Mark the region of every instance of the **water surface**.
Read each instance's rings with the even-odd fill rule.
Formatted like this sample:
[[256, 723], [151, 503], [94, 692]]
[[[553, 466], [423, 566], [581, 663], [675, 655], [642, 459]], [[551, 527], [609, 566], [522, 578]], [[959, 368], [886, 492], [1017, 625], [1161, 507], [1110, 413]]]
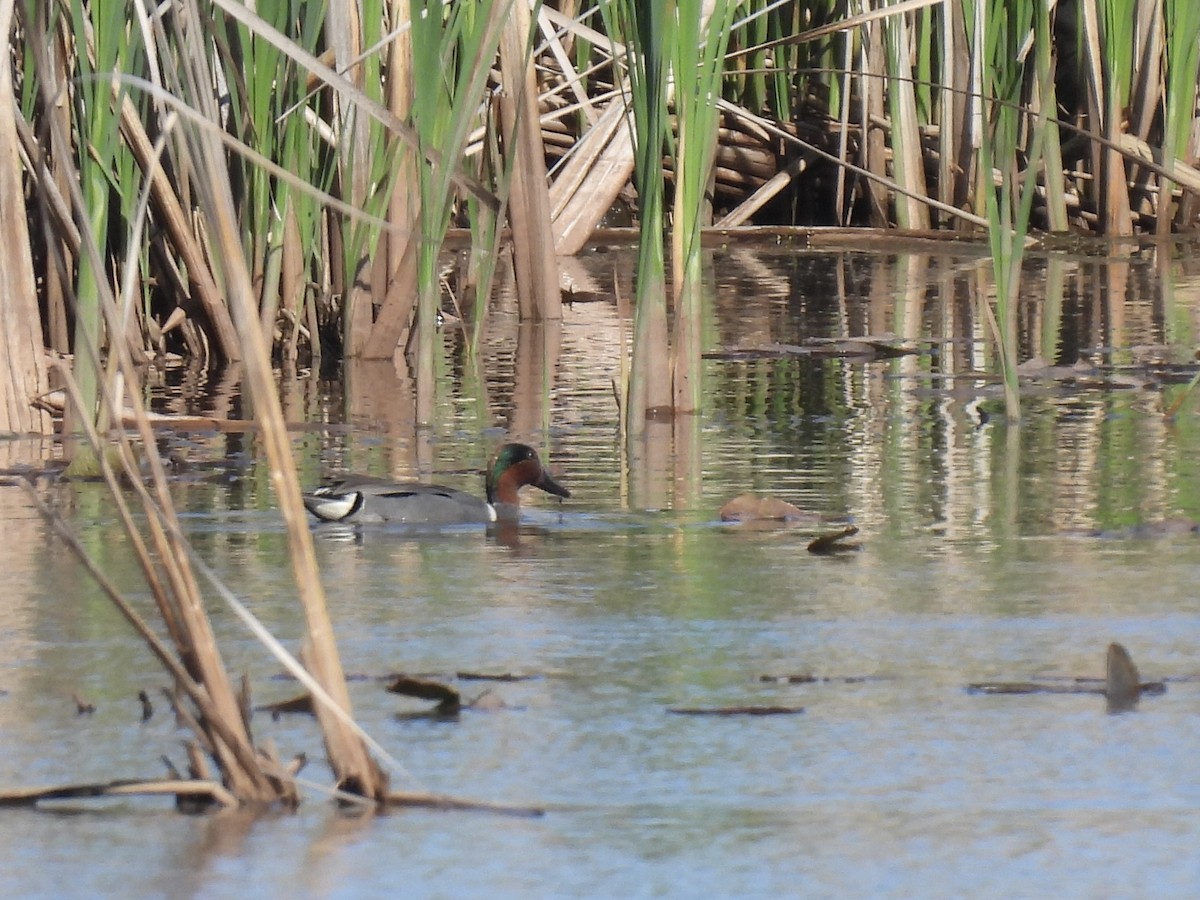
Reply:
[[[350, 469], [434, 480], [477, 491], [488, 452], [509, 434], [536, 442], [573, 498], [528, 497], [526, 524], [515, 541], [469, 527], [435, 535], [317, 527], [317, 550], [359, 721], [389, 750], [394, 784], [548, 809], [541, 819], [421, 812], [347, 818], [313, 792], [295, 815], [186, 817], [145, 799], [0, 814], [0, 875], [12, 896], [363, 897], [1196, 896], [1200, 876], [1192, 846], [1200, 827], [1200, 788], [1191, 773], [1199, 741], [1200, 535], [1137, 536], [1131, 525], [1200, 516], [1196, 414], [1163, 415], [1181, 389], [1162, 367], [1190, 362], [1197, 286], [1184, 264], [1125, 260], [1123, 282], [1095, 260], [1033, 261], [1031, 285], [1067, 267], [1058, 311], [1033, 287], [1022, 316], [1022, 356], [1159, 372], [1146, 387], [1077, 390], [1054, 382], [1030, 393], [1019, 429], [996, 415], [983, 326], [962, 283], [975, 277], [978, 259], [731, 250], [717, 254], [706, 347], [717, 349], [889, 332], [923, 341], [921, 353], [894, 360], [762, 358], [706, 362], [706, 407], [693, 426], [656, 435], [638, 459], [622, 458], [612, 391], [622, 336], [614, 304], [603, 299], [568, 306], [548, 382], [526, 368], [528, 336], [503, 305], [477, 371], [449, 331], [435, 424], [419, 430], [403, 417], [404, 400], [304, 377], [284, 385], [293, 418], [340, 426], [296, 433], [295, 448], [306, 481]], [[161, 775], [161, 754], [183, 765], [182, 738], [160, 698], [163, 674], [14, 488], [4, 488], [6, 603], [0, 604], [1, 784], [14, 786]], [[268, 480], [249, 436], [197, 434], [168, 440], [192, 465], [173, 486], [195, 546], [282, 641], [297, 648], [302, 628]], [[1132, 714], [1106, 715], [1100, 696], [985, 697], [966, 693], [970, 681], [1102, 674], [1107, 643], [1127, 646], [1147, 677], [1176, 679]], [[720, 503], [746, 488], [771, 493], [860, 528], [861, 551], [823, 558], [805, 551], [813, 528], [757, 530], [717, 522]], [[508, 708], [439, 721], [408, 716], [422, 705], [384, 692], [383, 677], [397, 671], [451, 677], [462, 670], [535, 676], [522, 682], [455, 682], [470, 697], [490, 689]], [[105, 493], [90, 485], [45, 488], [117, 582], [147, 604]], [[257, 703], [282, 699], [298, 691], [214, 597], [213, 621], [230, 669], [250, 675]], [[310, 719], [255, 715], [255, 737], [311, 759], [304, 776], [326, 783], [320, 738]], [[749, 705], [804, 706], [803, 715], [729, 718], [673, 716], [668, 708]], [[165, 388], [158, 402], [177, 411], [238, 406], [237, 396]], [[611, 252], [583, 262], [601, 295], [630, 264]], [[823, 684], [766, 683], [761, 675], [828, 676]], [[156, 716], [140, 723], [139, 689], [156, 697]], [[76, 716], [73, 692], [97, 704], [94, 715]], [[1122, 304], [1102, 293], [1124, 284]]]

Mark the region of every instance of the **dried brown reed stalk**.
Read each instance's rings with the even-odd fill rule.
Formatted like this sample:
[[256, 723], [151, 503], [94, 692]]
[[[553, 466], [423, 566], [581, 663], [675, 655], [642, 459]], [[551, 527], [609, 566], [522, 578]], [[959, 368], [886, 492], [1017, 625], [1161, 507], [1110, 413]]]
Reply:
[[[116, 410], [127, 402], [135, 421], [150, 475], [150, 489], [145, 487], [130, 440], [122, 429], [117, 432], [116, 458], [112, 462], [89, 414], [80, 416], [83, 432], [91, 446], [177, 654], [173, 655], [133, 610], [110, 591], [116, 603], [194, 703], [200, 714], [189, 717], [197, 736], [220, 769], [222, 780], [240, 803], [260, 803], [291, 799], [295, 792], [265, 771], [252, 744], [241, 701], [224, 668], [189, 557], [189, 549], [175, 518], [163, 468], [139, 391], [124, 388], [138, 383], [128, 342], [113, 340], [108, 349], [113, 378], [101, 386], [102, 418], [119, 420]], [[318, 707], [334, 772], [344, 789], [376, 801], [386, 791], [386, 779], [349, 723], [349, 702], [317, 574], [299, 488], [242, 251], [219, 127], [189, 129], [179, 151], [194, 181], [237, 324], [251, 392], [291, 540], [292, 555], [308, 624], [307, 655], [323, 699]], [[179, 73], [198, 115], [218, 123], [204, 48], [196, 45], [202, 32], [194, 6], [174, 21], [187, 63]], [[114, 461], [124, 479], [134, 485], [147, 515], [144, 534], [134, 521], [124, 497]], [[121, 334], [123, 327], [117, 303], [101, 281], [100, 313], [106, 318], [110, 334]], [[97, 261], [100, 255], [91, 231], [80, 230], [81, 250]], [[144, 192], [130, 246], [138, 246], [150, 191]], [[78, 181], [67, 182], [74, 208], [83, 208]], [[75, 348], [99, 364], [99, 347], [86, 344]], [[151, 169], [157, 166], [166, 135], [146, 160]], [[77, 409], [83, 405], [71, 378], [67, 386]], [[89, 565], [103, 586], [103, 575]]]
[[220, 354], [225, 360], [235, 361], [241, 359], [241, 348], [227, 307], [200, 242], [197, 237], [175, 187], [168, 176], [152, 157], [152, 143], [132, 101], [126, 96], [121, 107], [121, 131], [146, 176], [150, 178], [155, 208], [187, 273], [191, 294], [202, 306], [208, 318]]
[[[286, 427], [272, 376], [268, 339], [261, 334], [252, 283], [245, 263], [229, 178], [220, 144], [210, 131], [189, 132], [193, 165], [199, 176], [201, 204], [222, 264], [226, 293], [243, 343], [246, 381], [287, 532], [293, 571], [307, 626], [306, 661], [312, 675], [339, 709], [332, 709], [323, 701], [315, 707], [325, 738], [329, 760], [341, 788], [374, 800], [386, 790], [387, 777], [368, 753], [363, 741], [346, 722], [352, 708], [324, 597]], [[213, 84], [204, 46], [198, 42], [203, 32], [197, 10], [190, 6], [179, 22], [181, 45], [188, 49], [185, 82], [190, 84], [192, 100], [215, 121], [219, 119], [213, 98], [203, 87]]]
[[[0, 208], [5, 210], [5, 241], [0, 253], [0, 291], [5, 299], [0, 305], [0, 359], [5, 370], [0, 376], [0, 432], [43, 433], [49, 431], [49, 417], [42, 411], [31, 406], [28, 399], [39, 393], [46, 381], [36, 287], [26, 221], [24, 192], [18, 155], [19, 140], [14, 119], [8, 115], [0, 115]], [[6, 64], [0, 67], [0, 109], [16, 109], [11, 69]], [[14, 0], [0, 0], [0, 33], [6, 37], [11, 33], [14, 16]]]
[[[164, 514], [148, 516], [148, 541], [135, 526], [89, 412], [85, 412], [72, 377], [66, 382], [77, 410], [80, 428], [95, 454], [167, 628], [179, 655], [171, 671], [187, 676], [179, 682], [188, 687], [211, 730], [207, 737], [231, 791], [246, 801], [266, 801], [278, 796], [267, 778], [258, 771], [248, 733], [219, 654], [175, 524], [163, 467], [154, 450], [155, 443], [138, 390], [128, 391], [128, 401], [137, 417], [140, 436], [147, 449], [154, 494], [142, 490], [143, 502]], [[115, 378], [99, 386], [103, 408], [113, 412], [122, 400], [123, 386], [138, 383], [128, 342], [119, 339], [110, 343], [109, 352]], [[106, 318], [110, 334], [122, 334], [123, 326], [116, 301], [101, 280], [99, 311]], [[126, 475], [140, 482], [137, 463], [127, 437], [122, 432], [118, 447], [120, 463]], [[81, 250], [97, 262], [100, 254], [91, 230], [85, 227], [80, 232]], [[82, 210], [83, 204], [78, 180], [67, 181], [73, 207]], [[99, 369], [99, 347], [85, 344], [76, 348], [77, 354], [88, 354]], [[134, 236], [135, 244], [144, 218], [146, 200], [144, 196]]]
[[521, 319], [561, 319], [561, 295], [550, 214], [550, 201], [546, 177], [545, 152], [538, 115], [536, 78], [529, 45], [532, 34], [532, 22], [529, 6], [521, 0], [512, 4], [501, 35], [500, 48], [501, 77], [504, 88], [500, 101], [504, 153], [511, 158], [511, 181], [509, 189], [508, 214], [511, 225], [515, 276]]
[[[634, 170], [634, 151], [627, 83], [618, 86], [601, 111], [596, 111], [588, 104], [590, 125], [571, 149], [570, 158], [557, 174], [550, 188], [551, 213], [557, 253], [570, 256], [581, 250], [621, 192], [627, 187]], [[576, 36], [591, 43], [599, 52], [608, 49], [619, 58], [625, 49], [609, 37], [554, 10], [543, 8], [542, 14], [548, 22], [572, 39]], [[572, 69], [563, 75], [571, 83], [578, 84], [581, 74]]]
[[[387, 215], [391, 227], [384, 236], [377, 251], [385, 273], [378, 289], [383, 299], [380, 316], [372, 329], [370, 310], [354, 310], [356, 318], [346, 330], [350, 347], [364, 347], [363, 356], [369, 359], [387, 359], [393, 356], [398, 345], [404, 345], [415, 308], [417, 289], [416, 246], [418, 193], [416, 189], [415, 154], [402, 154], [394, 164], [401, 168], [393, 184]], [[410, 3], [406, 0], [389, 0], [389, 15], [395, 35], [388, 49], [388, 70], [387, 101], [390, 112], [400, 120], [407, 121], [411, 112], [412, 78], [411, 32], [409, 28]]]
[[602, 219], [629, 182], [634, 169], [634, 153], [628, 107], [622, 97], [611, 101], [596, 121], [576, 143], [569, 161], [558, 173], [550, 189], [550, 194], [556, 250], [560, 255], [573, 255], [583, 248]]

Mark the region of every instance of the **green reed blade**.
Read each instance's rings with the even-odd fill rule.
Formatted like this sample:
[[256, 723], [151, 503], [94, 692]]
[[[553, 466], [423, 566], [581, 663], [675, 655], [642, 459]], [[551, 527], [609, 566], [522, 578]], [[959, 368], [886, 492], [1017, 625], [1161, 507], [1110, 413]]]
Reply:
[[676, 302], [673, 389], [675, 412], [691, 412], [699, 409], [701, 393], [700, 373], [702, 297], [701, 230], [707, 219], [706, 206], [713, 172], [720, 116], [718, 106], [724, 69], [725, 53], [736, 3], [731, 0], [719, 0], [707, 6], [699, 0], [680, 0], [675, 5], [675, 37], [672, 58], [678, 140], [675, 155], [675, 196], [672, 229], [673, 261], [673, 292]]
[[[1200, 4], [1189, 0], [1164, 0], [1164, 14], [1166, 39], [1164, 64], [1166, 72], [1165, 81], [1163, 142], [1164, 168], [1170, 170], [1176, 158], [1187, 158], [1197, 94], [1197, 80], [1200, 67]], [[1170, 198], [1173, 185], [1169, 180], [1161, 179], [1157, 211], [1159, 234], [1166, 233], [1170, 228], [1172, 219]]]
[[622, 40], [625, 48], [624, 61], [629, 83], [628, 100], [633, 112], [634, 178], [639, 197], [640, 223], [633, 350], [625, 408], [625, 430], [628, 438], [642, 435], [648, 408], [670, 406], [671, 387], [668, 368], [665, 257], [663, 234], [665, 219], [662, 159], [667, 133], [668, 61], [663, 51], [671, 46], [671, 22], [661, 1], [643, 3], [638, 0], [602, 0], [601, 10], [607, 32], [613, 40]]

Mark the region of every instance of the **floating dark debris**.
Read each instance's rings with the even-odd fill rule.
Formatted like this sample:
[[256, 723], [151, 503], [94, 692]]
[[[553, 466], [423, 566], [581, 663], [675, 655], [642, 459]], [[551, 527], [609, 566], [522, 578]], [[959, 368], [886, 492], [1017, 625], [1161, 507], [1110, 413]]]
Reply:
[[887, 680], [881, 676], [866, 675], [860, 676], [819, 676], [809, 673], [776, 675], [766, 674], [759, 676], [759, 681], [765, 683], [798, 684], [856, 684], [874, 681]]
[[462, 698], [460, 692], [446, 684], [430, 679], [399, 675], [386, 688], [388, 692], [425, 700], [437, 701], [436, 707], [427, 711], [421, 715], [456, 716], [463, 707]]
[[[423, 679], [456, 679], [464, 681], [481, 681], [514, 682], [542, 679], [544, 675], [540, 673], [489, 672], [469, 670], [460, 670], [452, 673], [438, 673], [432, 672], [413, 675], [394, 671], [383, 675], [374, 675], [363, 673], [346, 673], [345, 680], [349, 682], [386, 681], [390, 682], [403, 677], [413, 677]], [[287, 672], [279, 672], [269, 677], [274, 681], [296, 681], [295, 676]]]
[[817, 359], [848, 358], [867, 361], [915, 354], [920, 352], [920, 345], [912, 341], [906, 341], [890, 336], [865, 337], [849, 339], [827, 338], [812, 339], [801, 344], [770, 343], [755, 347], [729, 347], [703, 353], [705, 359], [738, 360], [773, 359], [796, 357], [805, 357]]
[[1148, 540], [1200, 534], [1200, 524], [1193, 520], [1184, 518], [1173, 518], [1163, 520], [1141, 523], [1118, 529], [1097, 530], [1086, 532], [1084, 536], [1113, 540]]
[[1106, 696], [1109, 713], [1133, 710], [1141, 696], [1156, 696], [1166, 693], [1165, 681], [1141, 682], [1138, 670], [1126, 648], [1115, 641], [1109, 645], [1106, 656], [1106, 675], [1104, 679], [1082, 677], [1033, 681], [972, 683], [967, 686], [968, 693], [998, 695], [1061, 694], [1081, 694]]
[[465, 681], [481, 681], [516, 682], [540, 679], [542, 676], [535, 674], [497, 673], [488, 673], [465, 671], [459, 671], [454, 674], [457, 679]]
[[861, 549], [861, 544], [857, 542], [851, 543], [844, 543], [845, 539], [858, 534], [858, 527], [850, 525], [845, 527], [838, 531], [819, 535], [808, 544], [807, 548], [808, 552], [818, 555], [829, 555], [838, 553], [851, 552]]
[[[1078, 678], [1065, 683], [1044, 681], [990, 682], [971, 683], [967, 687], [968, 693], [1000, 695], [1013, 694], [1074, 694], [1107, 695], [1106, 687], [1100, 679]], [[1167, 689], [1167, 680], [1140, 683], [1139, 688], [1142, 695], [1155, 696], [1165, 694]]]
[[96, 706], [92, 703], [86, 700], [76, 693], [72, 695], [76, 706], [76, 715], [92, 715], [96, 710]]
[[303, 714], [312, 715], [314, 711], [312, 696], [308, 692], [300, 695], [280, 701], [255, 707], [256, 711], [268, 712], [276, 719], [285, 714]]
[[755, 705], [736, 706], [705, 708], [677, 707], [667, 708], [669, 713], [680, 715], [703, 716], [758, 716], [791, 715], [801, 714], [805, 712], [805, 707]]
[[1105, 690], [1102, 684], [1090, 685], [1082, 683], [1050, 683], [1030, 681], [1017, 681], [1015, 682], [983, 682], [967, 684], [967, 692], [974, 694], [1005, 695], [1047, 694], [1080, 694], [1103, 695]]
[[149, 696], [145, 690], [140, 690], [137, 695], [141, 705], [141, 722], [147, 722], [153, 717], [153, 706], [150, 700]]

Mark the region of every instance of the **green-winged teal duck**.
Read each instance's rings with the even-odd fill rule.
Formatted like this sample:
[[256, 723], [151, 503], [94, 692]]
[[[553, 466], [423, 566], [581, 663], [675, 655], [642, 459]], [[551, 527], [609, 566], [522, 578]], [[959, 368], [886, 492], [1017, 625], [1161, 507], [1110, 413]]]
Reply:
[[366, 476], [351, 475], [339, 482], [319, 488], [303, 496], [305, 507], [318, 518], [327, 521], [403, 524], [433, 526], [517, 520], [520, 510], [519, 489], [528, 484], [560, 497], [570, 497], [570, 492], [555, 481], [544, 468], [535, 450], [525, 444], [509, 443], [501, 448], [485, 479], [486, 501], [463, 491], [435, 485], [412, 482], [398, 482]]

